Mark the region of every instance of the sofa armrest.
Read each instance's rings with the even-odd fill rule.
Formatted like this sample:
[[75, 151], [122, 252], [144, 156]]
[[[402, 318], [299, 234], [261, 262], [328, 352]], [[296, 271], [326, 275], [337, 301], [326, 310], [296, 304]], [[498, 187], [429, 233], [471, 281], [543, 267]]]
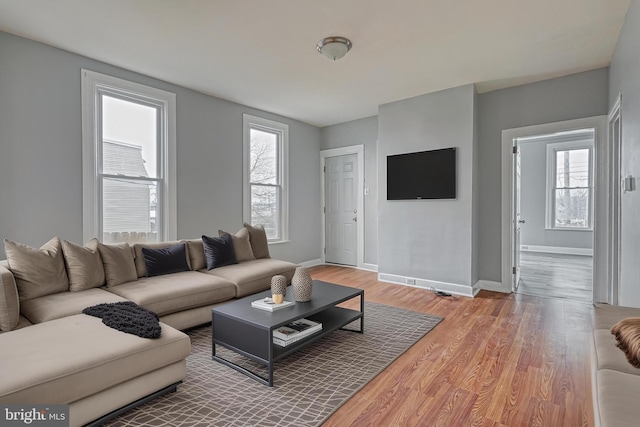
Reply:
[[0, 330], [5, 331], [9, 331], [15, 328], [18, 324], [20, 320], [20, 309], [18, 293], [14, 276], [5, 266], [0, 265]]

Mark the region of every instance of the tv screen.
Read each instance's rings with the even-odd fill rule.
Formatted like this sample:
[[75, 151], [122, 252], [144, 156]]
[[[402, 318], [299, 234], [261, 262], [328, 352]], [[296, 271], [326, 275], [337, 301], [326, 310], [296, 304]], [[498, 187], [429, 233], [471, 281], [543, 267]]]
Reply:
[[387, 156], [387, 200], [437, 199], [456, 199], [456, 148], [442, 149]]

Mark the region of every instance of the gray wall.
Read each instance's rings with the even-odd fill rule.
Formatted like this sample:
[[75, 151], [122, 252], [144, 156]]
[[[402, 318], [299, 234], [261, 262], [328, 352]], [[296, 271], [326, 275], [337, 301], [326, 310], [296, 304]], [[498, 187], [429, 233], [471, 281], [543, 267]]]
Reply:
[[549, 123], [608, 114], [608, 68], [600, 69], [478, 95], [478, 158], [479, 202], [478, 209], [479, 219], [478, 236], [480, 249], [478, 255], [479, 279], [501, 282], [501, 136], [502, 130], [532, 125]]
[[520, 143], [521, 163], [521, 218], [526, 221], [521, 227], [521, 245], [547, 246], [569, 248], [593, 248], [593, 232], [580, 230], [548, 230], [545, 226], [547, 166], [547, 145], [556, 141], [552, 140], [547, 142]]
[[[178, 238], [191, 238], [204, 234], [217, 235], [218, 228], [233, 231], [242, 227], [242, 114], [247, 113], [286, 123], [290, 126], [290, 243], [270, 246], [273, 257], [299, 262], [320, 258], [320, 128], [212, 97], [26, 39], [0, 32], [0, 236], [38, 247], [54, 235], [76, 242], [82, 241], [82, 163], [80, 69], [84, 68], [177, 93], [177, 158]], [[4, 258], [4, 251], [0, 247], [0, 258]]]
[[[380, 273], [393, 274], [468, 286], [472, 285], [472, 184], [474, 109], [475, 85], [467, 85], [379, 106], [378, 179], [379, 196], [378, 201], [379, 229], [378, 264]], [[386, 201], [386, 159], [388, 155], [442, 148], [457, 147], [457, 200], [430, 200]]]
[[366, 118], [321, 128], [321, 150], [345, 147], [355, 145], [364, 145], [365, 166], [364, 185], [370, 190], [370, 194], [364, 197], [364, 263], [376, 265], [378, 261], [378, 207], [377, 158], [378, 117], [374, 116]]
[[640, 65], [639, 45], [640, 35], [640, 1], [633, 0], [627, 13], [610, 68], [609, 102], [612, 107], [618, 95], [622, 93], [621, 121], [622, 125], [622, 156], [621, 173], [623, 177], [632, 176], [636, 179], [636, 190], [622, 194], [621, 219], [621, 266], [619, 292], [619, 304], [640, 307], [640, 261], [640, 220]]

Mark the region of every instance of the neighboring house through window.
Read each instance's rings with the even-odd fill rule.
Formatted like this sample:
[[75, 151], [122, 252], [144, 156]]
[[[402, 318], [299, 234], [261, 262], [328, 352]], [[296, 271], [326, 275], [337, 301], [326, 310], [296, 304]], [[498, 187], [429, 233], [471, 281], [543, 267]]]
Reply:
[[244, 199], [243, 214], [245, 222], [255, 225], [263, 224], [269, 242], [279, 242], [286, 241], [288, 237], [288, 125], [244, 114], [243, 118], [244, 136], [244, 181]]
[[547, 144], [547, 194], [546, 227], [550, 229], [581, 230], [591, 230], [593, 226], [593, 134], [591, 138]]
[[176, 239], [175, 152], [175, 94], [135, 83], [82, 69], [83, 123], [83, 232], [85, 240], [95, 237], [106, 243], [125, 242], [151, 242]]

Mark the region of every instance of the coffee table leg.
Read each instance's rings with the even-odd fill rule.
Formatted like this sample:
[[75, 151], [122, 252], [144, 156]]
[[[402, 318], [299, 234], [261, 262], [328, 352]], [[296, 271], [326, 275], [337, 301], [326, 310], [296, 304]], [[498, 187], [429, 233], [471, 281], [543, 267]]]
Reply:
[[360, 295], [360, 310], [362, 314], [362, 317], [360, 318], [361, 322], [360, 333], [364, 333], [364, 290]]

